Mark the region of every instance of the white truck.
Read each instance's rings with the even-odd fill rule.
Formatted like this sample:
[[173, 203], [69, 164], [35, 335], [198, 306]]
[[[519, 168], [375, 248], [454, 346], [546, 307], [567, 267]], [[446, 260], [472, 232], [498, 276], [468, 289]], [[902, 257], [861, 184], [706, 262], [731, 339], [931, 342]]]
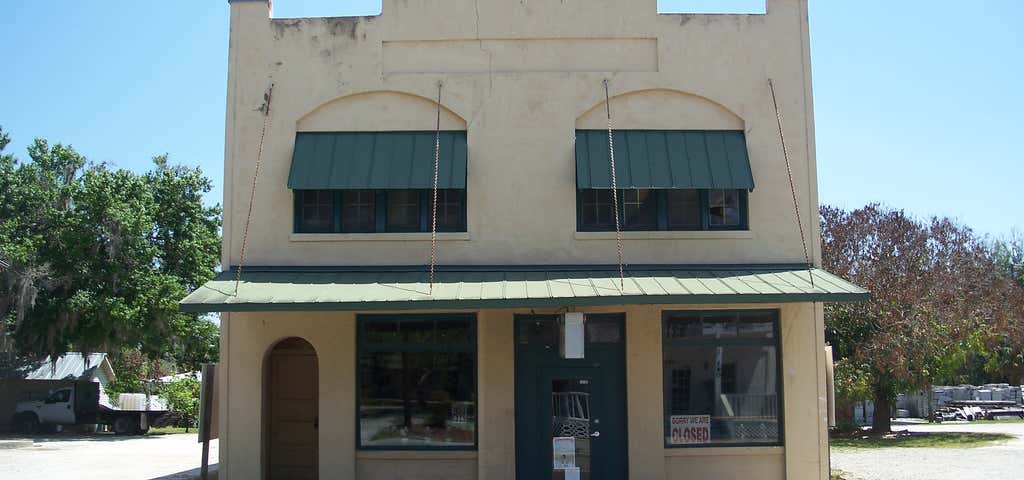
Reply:
[[49, 392], [44, 400], [18, 401], [12, 420], [12, 428], [16, 433], [33, 434], [38, 432], [45, 426], [109, 425], [117, 435], [134, 435], [146, 433], [150, 427], [168, 413], [166, 410], [151, 410], [142, 405], [143, 409], [126, 409], [112, 408], [99, 403], [99, 384], [94, 382], [80, 381], [71, 386], [62, 386]]

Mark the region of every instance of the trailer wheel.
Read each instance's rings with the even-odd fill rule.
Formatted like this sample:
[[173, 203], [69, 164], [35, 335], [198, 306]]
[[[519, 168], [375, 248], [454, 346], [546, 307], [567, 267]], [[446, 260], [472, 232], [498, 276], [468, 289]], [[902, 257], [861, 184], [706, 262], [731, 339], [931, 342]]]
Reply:
[[138, 428], [138, 423], [133, 419], [127, 416], [119, 416], [114, 420], [113, 429], [116, 435], [130, 435], [135, 433]]
[[30, 435], [38, 433], [40, 425], [38, 418], [34, 413], [29, 412], [27, 413], [23, 413], [16, 416], [13, 423], [13, 428], [15, 432]]

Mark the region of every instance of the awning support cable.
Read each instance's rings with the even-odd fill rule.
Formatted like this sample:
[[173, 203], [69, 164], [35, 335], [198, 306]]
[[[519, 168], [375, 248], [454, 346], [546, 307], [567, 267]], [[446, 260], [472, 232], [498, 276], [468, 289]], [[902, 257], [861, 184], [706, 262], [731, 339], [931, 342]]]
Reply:
[[613, 136], [613, 125], [610, 110], [609, 81], [605, 78], [603, 81], [606, 99], [606, 107], [608, 139], [612, 188], [614, 217], [615, 221], [616, 244], [618, 259], [618, 266], [620, 277], [620, 291], [624, 290], [624, 279], [623, 250], [618, 198]]
[[437, 111], [435, 133], [434, 165], [433, 176], [432, 208], [431, 217], [431, 242], [429, 276], [429, 294], [432, 295], [435, 276], [436, 257], [437, 217], [438, 195], [439, 163], [440, 133], [441, 105], [441, 98], [443, 82], [439, 81], [437, 85], [438, 89], [437, 104]]
[[264, 96], [264, 104], [256, 110], [263, 112], [264, 119], [259, 141], [257, 157], [252, 182], [247, 217], [244, 227], [239, 263], [236, 273], [235, 295], [237, 295], [245, 259], [248, 233], [253, 214], [253, 208], [254, 200], [262, 158], [265, 138], [268, 127], [270, 116], [272, 95], [274, 85], [272, 82]]
[[810, 283], [812, 289], [815, 288], [814, 283], [814, 279], [812, 271], [813, 265], [810, 259], [808, 247], [805, 232], [802, 223], [802, 217], [800, 211], [790, 159], [787, 145], [785, 140], [781, 114], [777, 101], [773, 81], [769, 77], [768, 82], [772, 98], [773, 106], [775, 111], [780, 139], [782, 146], [788, 178], [791, 191], [794, 209], [798, 226]]

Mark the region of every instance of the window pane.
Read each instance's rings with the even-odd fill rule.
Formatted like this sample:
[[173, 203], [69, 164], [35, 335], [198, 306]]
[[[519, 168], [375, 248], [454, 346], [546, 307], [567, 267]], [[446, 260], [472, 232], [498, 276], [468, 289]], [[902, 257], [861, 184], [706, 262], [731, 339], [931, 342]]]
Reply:
[[403, 322], [399, 324], [400, 334], [403, 344], [412, 345], [433, 345], [435, 341], [435, 326], [433, 321], [417, 321], [413, 322]]
[[420, 229], [420, 190], [389, 190], [387, 193], [387, 231], [416, 231]]
[[342, 194], [342, 230], [345, 232], [371, 232], [375, 231], [376, 224], [375, 203], [375, 195], [373, 190], [344, 190]]
[[666, 318], [666, 340], [697, 340], [720, 339], [774, 339], [774, 317], [772, 313], [726, 314], [710, 313], [706, 314], [690, 313], [673, 313]]
[[[666, 344], [664, 352], [664, 379], [666, 387], [667, 420], [666, 445], [757, 443], [776, 443], [779, 439], [779, 409], [776, 347], [771, 345], [691, 345]], [[699, 425], [695, 428], [674, 430], [679, 425]]]
[[360, 354], [360, 446], [373, 447], [473, 447], [475, 438], [475, 373], [473, 353], [468, 352], [380, 352]]
[[740, 226], [742, 222], [739, 199], [740, 195], [740, 190], [709, 190], [709, 217], [711, 226]]
[[439, 230], [456, 231], [465, 231], [464, 204], [465, 190], [459, 189], [440, 189], [438, 193], [437, 220], [437, 226]]
[[443, 345], [459, 345], [472, 346], [473, 338], [473, 333], [470, 323], [463, 321], [447, 321], [441, 320], [437, 322], [436, 328], [437, 342]]
[[585, 323], [586, 341], [590, 343], [622, 343], [622, 336], [620, 323], [612, 321], [604, 321], [588, 318]]
[[612, 191], [607, 189], [583, 189], [577, 191], [580, 198], [580, 226], [586, 229], [614, 229], [615, 224], [614, 219], [614, 213], [612, 199]]
[[620, 190], [620, 194], [623, 207], [622, 228], [644, 229], [651, 229], [657, 227], [657, 203], [656, 196], [653, 190], [647, 189], [639, 189], [635, 190]]
[[668, 225], [671, 228], [697, 228], [701, 227], [700, 194], [698, 190], [673, 190], [667, 190], [667, 203]]
[[397, 343], [399, 339], [398, 323], [393, 321], [373, 321], [364, 323], [363, 327], [365, 334], [365, 342], [373, 344], [388, 343]]
[[758, 443], [778, 443], [779, 437], [778, 363], [776, 342], [777, 312], [752, 311], [748, 312], [674, 312], [666, 315], [663, 375], [666, 411], [666, 445]]
[[333, 228], [333, 192], [329, 190], [296, 190], [295, 194], [298, 207], [297, 212], [298, 217], [297, 228], [299, 232], [330, 232]]

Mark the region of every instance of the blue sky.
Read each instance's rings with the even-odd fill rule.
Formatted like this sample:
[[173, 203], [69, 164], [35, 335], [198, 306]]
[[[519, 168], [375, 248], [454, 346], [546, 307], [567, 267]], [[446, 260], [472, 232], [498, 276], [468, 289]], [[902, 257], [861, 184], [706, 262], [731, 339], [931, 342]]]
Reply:
[[[980, 232], [999, 235], [1024, 228], [1024, 157], [1021, 153], [1024, 64], [1024, 2], [1017, 0], [952, 1], [948, 0], [812, 0], [810, 9], [820, 194], [821, 202], [852, 208], [877, 200], [922, 216], [953, 215]], [[143, 172], [153, 155], [168, 153], [174, 162], [201, 166], [217, 185], [208, 201], [219, 204], [221, 196], [228, 20], [226, 0], [139, 1], [135, 0], [5, 0], [0, 7], [0, 45], [5, 46], [0, 84], [0, 123], [15, 139], [7, 150], [26, 159], [25, 147], [37, 136], [72, 145], [91, 159]], [[377, 14], [380, 0], [277, 0], [275, 17]], [[763, 0], [661, 0], [661, 11], [763, 11]]]

